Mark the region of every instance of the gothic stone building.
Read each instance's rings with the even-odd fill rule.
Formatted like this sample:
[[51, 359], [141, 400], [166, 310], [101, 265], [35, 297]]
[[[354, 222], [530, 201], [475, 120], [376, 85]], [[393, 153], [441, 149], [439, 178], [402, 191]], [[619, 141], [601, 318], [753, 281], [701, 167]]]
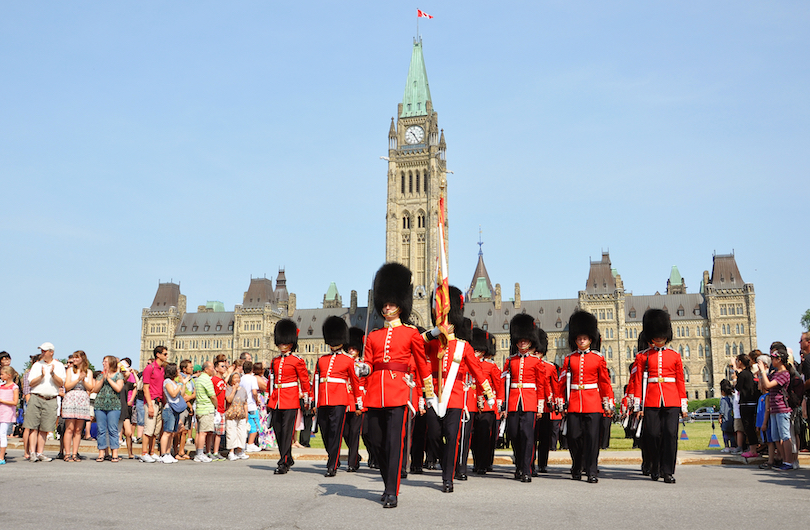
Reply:
[[[677, 268], [673, 266], [664, 294], [638, 295], [626, 291], [606, 252], [599, 261], [591, 262], [585, 289], [572, 299], [521, 301], [519, 284], [515, 285], [514, 299], [503, 301], [499, 284], [492, 286], [481, 252], [467, 295], [466, 314], [475, 324], [496, 334], [499, 364], [509, 350], [509, 321], [518, 312], [530, 313], [549, 334], [549, 358], [559, 364], [570, 350], [567, 340], [567, 320], [577, 307], [596, 314], [603, 338], [602, 347], [617, 394], [628, 380], [628, 367], [635, 353], [643, 313], [649, 308], [664, 308], [672, 317], [674, 334], [673, 347], [682, 354], [690, 399], [719, 395], [719, 383], [726, 375], [729, 361], [735, 354], [756, 348], [756, 325], [753, 284], [744, 284], [733, 255], [714, 255], [711, 275], [705, 270], [698, 292], [689, 294]], [[366, 307], [358, 306], [356, 291], [352, 291], [349, 307], [344, 307], [336, 285], [329, 285], [321, 308], [297, 309], [295, 295], [287, 292], [285, 273], [282, 269], [276, 279], [252, 278], [241, 303], [228, 312], [219, 301], [198, 306], [197, 312], [188, 312], [179, 284], [160, 283], [152, 305], [142, 311], [140, 365], [143, 369], [156, 345], [167, 345], [171, 360], [190, 359], [196, 364], [224, 353], [231, 360], [245, 350], [255, 359], [267, 361], [277, 352], [273, 343], [273, 329], [279, 319], [290, 316], [299, 326], [299, 350], [311, 370], [318, 356], [328, 351], [321, 337], [322, 322], [330, 315], [342, 316], [351, 325], [371, 330], [382, 325], [378, 315], [369, 314], [373, 293], [369, 292]], [[446, 143], [430, 93], [421, 41], [415, 39], [403, 97], [388, 132], [385, 260], [403, 263], [413, 271], [414, 293], [413, 324], [430, 327], [429, 292], [433, 287], [438, 244], [439, 199], [444, 199], [444, 244], [448, 239]]]

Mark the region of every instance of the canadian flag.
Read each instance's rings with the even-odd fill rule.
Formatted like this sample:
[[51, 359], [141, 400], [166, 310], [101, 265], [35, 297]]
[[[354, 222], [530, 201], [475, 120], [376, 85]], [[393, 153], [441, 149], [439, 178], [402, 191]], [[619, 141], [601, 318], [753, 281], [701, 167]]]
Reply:
[[434, 18], [433, 16], [426, 13], [419, 9], [417, 9], [417, 17], [420, 18], [426, 18], [430, 19]]

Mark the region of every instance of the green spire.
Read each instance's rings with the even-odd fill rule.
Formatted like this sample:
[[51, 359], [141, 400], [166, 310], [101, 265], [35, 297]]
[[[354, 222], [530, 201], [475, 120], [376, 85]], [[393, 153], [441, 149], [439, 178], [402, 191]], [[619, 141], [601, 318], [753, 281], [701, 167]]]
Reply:
[[337, 287], [335, 282], [331, 282], [328, 288], [326, 295], [326, 300], [331, 301], [337, 300], [339, 296]]
[[422, 50], [422, 45], [421, 40], [414, 43], [410, 65], [403, 98], [402, 113], [400, 117], [405, 117], [422, 116], [427, 115], [427, 102], [431, 100], [428, 80]]
[[671, 285], [675, 286], [679, 286], [683, 284], [683, 281], [678, 269], [677, 266], [672, 266], [670, 278], [669, 280]]

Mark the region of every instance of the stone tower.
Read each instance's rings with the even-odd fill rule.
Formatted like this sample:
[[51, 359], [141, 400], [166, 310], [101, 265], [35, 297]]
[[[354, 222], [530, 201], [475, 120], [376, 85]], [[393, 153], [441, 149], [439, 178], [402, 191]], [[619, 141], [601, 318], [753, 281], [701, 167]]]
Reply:
[[429, 295], [435, 281], [433, 277], [438, 253], [438, 234], [439, 200], [444, 197], [444, 230], [445, 246], [448, 236], [446, 164], [446, 146], [443, 131], [438, 128], [438, 117], [433, 108], [423, 54], [421, 40], [415, 40], [403, 98], [397, 109], [397, 117], [392, 119], [389, 132], [388, 171], [386, 226], [386, 261], [400, 262], [413, 272], [414, 300], [412, 318], [413, 323], [425, 326], [430, 324], [428, 305]]

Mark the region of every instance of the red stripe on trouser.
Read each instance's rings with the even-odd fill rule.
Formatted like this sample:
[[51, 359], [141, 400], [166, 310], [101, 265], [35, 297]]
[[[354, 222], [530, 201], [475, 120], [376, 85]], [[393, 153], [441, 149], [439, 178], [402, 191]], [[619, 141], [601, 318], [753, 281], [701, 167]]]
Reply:
[[401, 478], [401, 473], [403, 453], [402, 447], [404, 447], [405, 442], [406, 428], [405, 428], [408, 418], [408, 413], [407, 407], [403, 414], [402, 435], [400, 449], [398, 452], [399, 453], [399, 457], [397, 465], [397, 474], [396, 472], [397, 480], [397, 484], [396, 492], [397, 496], [399, 493]]
[[459, 418], [459, 422], [456, 441], [455, 448], [453, 463], [453, 471], [452, 475], [454, 478], [456, 469], [458, 464], [459, 448], [461, 440], [462, 431], [461, 426], [462, 425], [464, 412], [463, 413], [463, 409]]

